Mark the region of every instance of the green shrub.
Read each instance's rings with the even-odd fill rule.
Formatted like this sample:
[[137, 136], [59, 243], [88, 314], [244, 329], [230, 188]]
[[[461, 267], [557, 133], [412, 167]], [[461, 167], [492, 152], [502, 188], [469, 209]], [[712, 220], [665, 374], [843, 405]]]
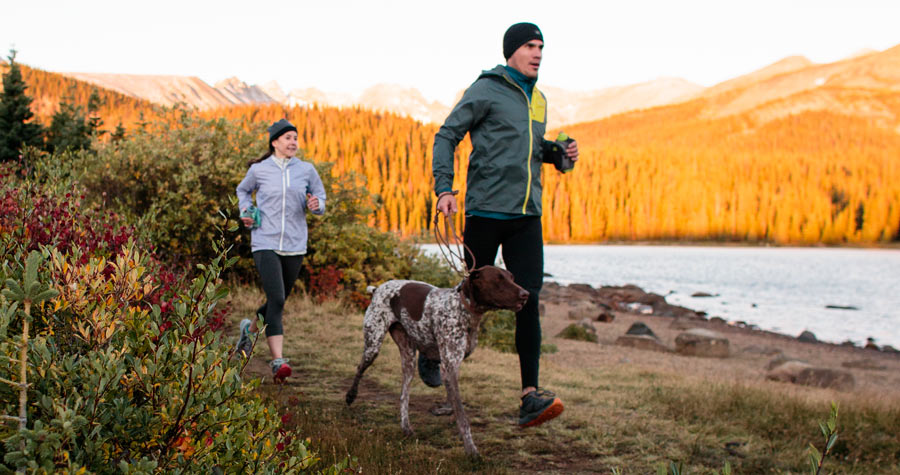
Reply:
[[[89, 223], [89, 209], [63, 207], [72, 200], [54, 196], [28, 183], [3, 182], [0, 186], [0, 286], [0, 414], [11, 416], [25, 409], [26, 420], [22, 429], [5, 421], [0, 427], [0, 472], [15, 469], [31, 471], [150, 472], [290, 472], [312, 467], [318, 460], [305, 441], [275, 409], [255, 393], [258, 383], [242, 376], [245, 361], [233, 354], [231, 342], [223, 338], [222, 327], [228, 309], [220, 305], [227, 292], [220, 284], [220, 274], [234, 259], [226, 261], [221, 243], [210, 246], [219, 255], [198, 268], [193, 280], [174, 275], [137, 244], [126, 228], [113, 233], [88, 234], [84, 229], [72, 228], [69, 223]], [[23, 393], [20, 366], [24, 361], [27, 388]], [[49, 204], [29, 208], [37, 199]]]
[[515, 339], [516, 317], [514, 312], [506, 310], [491, 311], [486, 313], [479, 334], [479, 343], [483, 346], [488, 347], [501, 352], [516, 353]]
[[[54, 332], [38, 331], [28, 347], [28, 424], [25, 430], [3, 432], [6, 465], [18, 468], [77, 471], [82, 468], [92, 471], [208, 471], [224, 467], [275, 472], [281, 462], [298, 469], [316, 462], [301, 437], [283, 432], [280, 416], [252, 392], [258, 383], [242, 379], [243, 362], [229, 351], [231, 346], [221, 338], [222, 315], [215, 306], [226, 293], [216, 282], [223, 262], [217, 258], [190, 286], [173, 296], [168, 307], [141, 305], [141, 299], [153, 281], [146, 273], [146, 258], [132, 247], [113, 261], [113, 273], [104, 279], [107, 262], [96, 258], [79, 267], [57, 251], [45, 251], [49, 271], [43, 271], [39, 282], [51, 282], [59, 295], [45, 303], [30, 317], [7, 292], [0, 302], [0, 310], [6, 317], [0, 327], [0, 358], [10, 361], [17, 356], [14, 337], [23, 319], [54, 320], [54, 325], [37, 325], [36, 329], [53, 327]], [[10, 283], [23, 280], [23, 271], [17, 266], [7, 266], [3, 275]], [[17, 379], [13, 371], [3, 371], [3, 379]], [[12, 403], [3, 405], [6, 413], [13, 413]], [[59, 281], [61, 271], [70, 278]]]
[[422, 252], [420, 252], [413, 257], [410, 275], [409, 279], [427, 282], [433, 285], [446, 288], [455, 286], [461, 280], [459, 276], [449, 268], [442, 258], [428, 255]]
[[412, 257], [415, 250], [411, 246], [403, 245], [395, 234], [382, 232], [366, 224], [366, 219], [374, 211], [374, 202], [371, 195], [354, 174], [350, 173], [335, 177], [331, 172], [332, 163], [316, 162], [316, 167], [327, 191], [326, 212], [323, 216], [312, 216], [308, 217], [309, 233], [308, 254], [306, 260], [307, 273], [302, 278], [309, 289], [310, 276], [332, 267], [341, 271], [340, 289], [320, 289], [325, 292], [339, 294], [364, 294], [366, 287], [394, 278], [405, 278], [409, 276]]
[[[516, 317], [514, 312], [507, 310], [497, 310], [486, 312], [479, 334], [479, 345], [486, 347], [491, 348], [497, 351], [509, 353], [516, 353], [515, 339]], [[556, 345], [542, 343], [541, 348], [541, 353], [555, 353], [557, 349]]]
[[[104, 209], [126, 215], [155, 244], [157, 255], [169, 262], [207, 262], [216, 255], [210, 244], [217, 236], [216, 224], [222, 214], [237, 217], [236, 205], [232, 205], [236, 187], [245, 172], [247, 159], [266, 147], [259, 129], [253, 129], [256, 133], [245, 130], [243, 124], [222, 119], [206, 120], [195, 118], [190, 112], [172, 110], [170, 120], [146, 125], [132, 133], [125, 140], [95, 145], [96, 153], [83, 153], [78, 156], [77, 164], [89, 198]], [[250, 244], [245, 240], [239, 240], [239, 251]]]
[[580, 341], [592, 342], [596, 343], [598, 339], [596, 334], [591, 332], [583, 326], [573, 323], [564, 328], [557, 336], [561, 338]]
[[[201, 119], [178, 109], [169, 112], [169, 120], [144, 126], [120, 141], [95, 144], [96, 153], [71, 154], [72, 165], [47, 162], [45, 174], [69, 174], [82, 181], [88, 190], [88, 200], [109, 211], [121, 214], [134, 224], [139, 235], [154, 243], [156, 254], [169, 263], [206, 262], [216, 256], [210, 244], [218, 234], [216, 224], [221, 215], [236, 218], [235, 189], [247, 170], [246, 161], [266, 148], [263, 131], [266, 124]], [[359, 305], [367, 304], [366, 287], [394, 278], [408, 278], [415, 275], [439, 285], [451, 285], [450, 276], [412, 245], [401, 242], [394, 233], [384, 233], [366, 224], [376, 209], [375, 201], [360, 178], [352, 173], [332, 174], [332, 162], [310, 160], [316, 167], [328, 194], [325, 216], [308, 216], [309, 240], [305, 269], [301, 276], [302, 285], [315, 295], [347, 297]], [[250, 233], [241, 227], [229, 234], [241, 259], [233, 266], [232, 275], [237, 281], [257, 282], [256, 272], [250, 253]]]

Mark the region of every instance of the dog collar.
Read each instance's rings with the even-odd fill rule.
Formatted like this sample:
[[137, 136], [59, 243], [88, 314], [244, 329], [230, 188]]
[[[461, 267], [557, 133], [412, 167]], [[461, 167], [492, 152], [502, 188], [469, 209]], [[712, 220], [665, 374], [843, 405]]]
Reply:
[[463, 287], [463, 285], [466, 280], [464, 279], [454, 288], [459, 294], [460, 301], [462, 306], [471, 314], [476, 315], [484, 312], [478, 312], [475, 307], [475, 305], [465, 293]]

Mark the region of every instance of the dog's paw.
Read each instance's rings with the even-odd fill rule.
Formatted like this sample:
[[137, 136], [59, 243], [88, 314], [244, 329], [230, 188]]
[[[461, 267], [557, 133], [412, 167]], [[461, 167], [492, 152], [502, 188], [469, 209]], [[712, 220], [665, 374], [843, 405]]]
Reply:
[[446, 402], [442, 402], [444, 403], [439, 403], [430, 408], [429, 411], [432, 415], [437, 416], [445, 416], [452, 415], [454, 411], [452, 405]]

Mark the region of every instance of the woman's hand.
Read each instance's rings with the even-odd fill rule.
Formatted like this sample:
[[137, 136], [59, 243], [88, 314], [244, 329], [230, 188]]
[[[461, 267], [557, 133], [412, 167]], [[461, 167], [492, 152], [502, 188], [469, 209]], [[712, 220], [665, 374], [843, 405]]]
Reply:
[[[251, 217], [245, 216], [241, 216], [240, 219], [244, 226], [248, 228], [252, 228], [254, 224], [254, 219]], [[246, 208], [241, 210], [243, 214], [246, 210]]]
[[318, 198], [314, 195], [307, 193], [307, 202], [306, 204], [308, 209], [312, 211], [318, 211], [320, 207], [320, 203]]

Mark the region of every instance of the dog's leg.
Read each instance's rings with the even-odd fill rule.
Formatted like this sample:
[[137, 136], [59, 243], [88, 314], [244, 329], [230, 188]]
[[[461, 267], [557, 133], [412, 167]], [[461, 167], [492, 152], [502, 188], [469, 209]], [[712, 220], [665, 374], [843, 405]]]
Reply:
[[402, 371], [402, 384], [400, 405], [401, 419], [401, 427], [403, 431], [408, 437], [414, 433], [409, 420], [409, 406], [410, 386], [415, 373], [415, 349], [410, 338], [401, 325], [393, 325], [390, 330], [391, 335], [399, 349], [401, 359]]
[[345, 400], [348, 405], [352, 404], [357, 396], [358, 388], [359, 383], [365, 371], [374, 361], [378, 355], [385, 336], [387, 331], [384, 320], [380, 318], [376, 318], [376, 315], [369, 315], [374, 312], [371, 308], [367, 310], [364, 322], [364, 351], [351, 387], [346, 394]]
[[464, 411], [459, 388], [458, 377], [465, 349], [465, 341], [447, 341], [441, 348], [441, 375], [447, 391], [447, 399], [454, 411], [460, 435], [463, 441], [466, 453], [471, 456], [477, 456], [478, 452], [473, 440], [468, 419]]
[[409, 419], [409, 399], [411, 382], [415, 373], [415, 350], [409, 337], [401, 325], [394, 325], [390, 330], [391, 335], [398, 347], [401, 359], [402, 379], [400, 404], [401, 420], [401, 428], [406, 435], [412, 435], [413, 431]]

